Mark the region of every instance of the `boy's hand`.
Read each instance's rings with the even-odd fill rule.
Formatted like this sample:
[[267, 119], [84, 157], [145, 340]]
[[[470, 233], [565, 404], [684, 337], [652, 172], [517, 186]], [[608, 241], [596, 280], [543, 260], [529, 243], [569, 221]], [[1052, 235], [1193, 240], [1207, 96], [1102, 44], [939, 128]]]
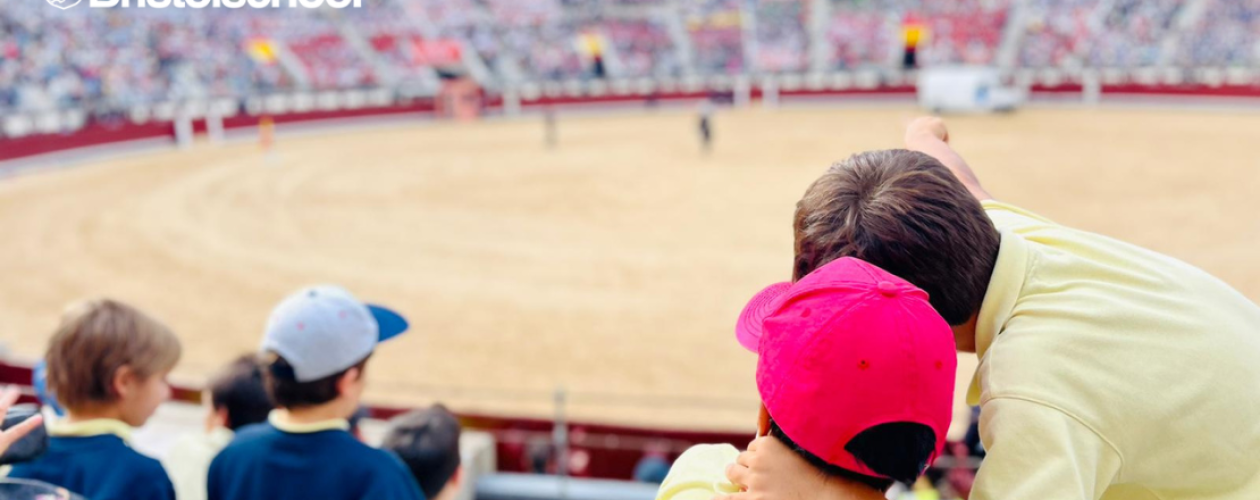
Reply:
[[742, 488], [743, 492], [727, 495], [714, 496], [713, 500], [844, 500], [843, 492], [829, 486], [827, 477], [776, 438], [767, 436], [758, 438], [749, 445], [748, 450], [740, 454], [735, 463], [727, 467], [727, 479]]
[[948, 131], [942, 118], [931, 116], [923, 116], [914, 119], [907, 127], [905, 140], [907, 144], [911, 144], [916, 140], [924, 136], [929, 136], [944, 142], [949, 143], [949, 138]]
[[[14, 443], [39, 426], [42, 421], [42, 416], [38, 415], [34, 415], [20, 423], [7, 430], [0, 432], [0, 456]], [[20, 396], [20, 391], [12, 386], [0, 393], [0, 415], [7, 414], [8, 409], [17, 401]]]

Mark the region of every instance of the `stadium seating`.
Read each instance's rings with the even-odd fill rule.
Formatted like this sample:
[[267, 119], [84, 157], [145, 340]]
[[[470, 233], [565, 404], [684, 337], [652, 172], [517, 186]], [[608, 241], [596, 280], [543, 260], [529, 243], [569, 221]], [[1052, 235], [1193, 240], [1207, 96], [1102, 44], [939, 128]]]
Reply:
[[[433, 78], [428, 62], [414, 54], [418, 43], [436, 38], [457, 43], [487, 70], [477, 75], [490, 85], [582, 79], [595, 77], [583, 37], [601, 38], [611, 62], [607, 76], [628, 78], [783, 73], [897, 68], [903, 22], [910, 15], [922, 20], [928, 33], [920, 49], [920, 64], [996, 64], [998, 53], [1008, 49], [1016, 68], [1046, 69], [1188, 67], [1226, 68], [1254, 65], [1260, 21], [1260, 0], [959, 0], [827, 0], [824, 13], [813, 12], [820, 3], [812, 0], [700, 0], [675, 4], [661, 0], [389, 0], [346, 11], [204, 10], [194, 16], [176, 9], [109, 11], [80, 9], [62, 12], [27, 0], [0, 0], [0, 113], [70, 108], [111, 109], [187, 99], [265, 95], [273, 92], [403, 86]], [[813, 30], [812, 15], [826, 15], [825, 29]], [[820, 62], [810, 56], [814, 45], [825, 44]]]

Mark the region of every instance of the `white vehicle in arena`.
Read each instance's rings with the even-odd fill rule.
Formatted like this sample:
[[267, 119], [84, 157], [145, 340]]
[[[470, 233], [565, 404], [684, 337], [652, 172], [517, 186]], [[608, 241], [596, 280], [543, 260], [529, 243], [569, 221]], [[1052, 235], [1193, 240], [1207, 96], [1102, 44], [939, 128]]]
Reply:
[[969, 66], [955, 66], [924, 69], [919, 74], [917, 90], [918, 99], [921, 107], [934, 113], [965, 112], [1012, 112], [1022, 101], [1022, 94], [1014, 87], [1003, 85], [1000, 72], [997, 68]]

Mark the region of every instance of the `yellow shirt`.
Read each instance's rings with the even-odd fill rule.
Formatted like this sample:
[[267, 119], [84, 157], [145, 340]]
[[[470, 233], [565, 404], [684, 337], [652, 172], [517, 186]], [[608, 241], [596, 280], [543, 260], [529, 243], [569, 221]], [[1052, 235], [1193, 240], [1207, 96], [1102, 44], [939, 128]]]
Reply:
[[728, 444], [702, 444], [691, 447], [678, 457], [675, 461], [657, 493], [656, 500], [710, 500], [715, 494], [726, 494], [738, 492], [738, 488], [728, 481], [725, 474], [726, 467], [730, 464], [734, 463], [740, 452], [737, 448]]
[[1104, 499], [1109, 500], [1260, 500], [1260, 308], [1225, 283], [1194, 267], [1164, 255], [1095, 234], [1067, 228], [1008, 204], [985, 200], [985, 210], [1003, 234], [995, 271], [979, 314], [976, 337], [979, 365], [969, 393], [969, 402], [982, 405], [981, 438], [988, 452], [975, 483], [972, 500]]

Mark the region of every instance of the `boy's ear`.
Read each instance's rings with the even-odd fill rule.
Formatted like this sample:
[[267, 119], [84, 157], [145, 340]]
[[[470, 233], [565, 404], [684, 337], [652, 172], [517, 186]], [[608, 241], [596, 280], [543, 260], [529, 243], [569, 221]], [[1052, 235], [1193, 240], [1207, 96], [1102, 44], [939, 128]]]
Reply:
[[763, 437], [769, 435], [770, 427], [770, 416], [764, 403], [761, 403], [759, 411], [757, 433], [757, 437]]
[[447, 487], [453, 487], [457, 488], [462, 485], [464, 475], [463, 466], [461, 463], [456, 469], [450, 478], [447, 483]]
[[128, 365], [124, 365], [116, 370], [110, 383], [110, 388], [115, 395], [120, 398], [124, 398], [131, 394], [136, 386], [139, 378], [134, 369]]
[[338, 394], [341, 395], [348, 393], [351, 388], [351, 384], [357, 383], [362, 375], [360, 368], [352, 367], [345, 372], [337, 381], [337, 386]]

